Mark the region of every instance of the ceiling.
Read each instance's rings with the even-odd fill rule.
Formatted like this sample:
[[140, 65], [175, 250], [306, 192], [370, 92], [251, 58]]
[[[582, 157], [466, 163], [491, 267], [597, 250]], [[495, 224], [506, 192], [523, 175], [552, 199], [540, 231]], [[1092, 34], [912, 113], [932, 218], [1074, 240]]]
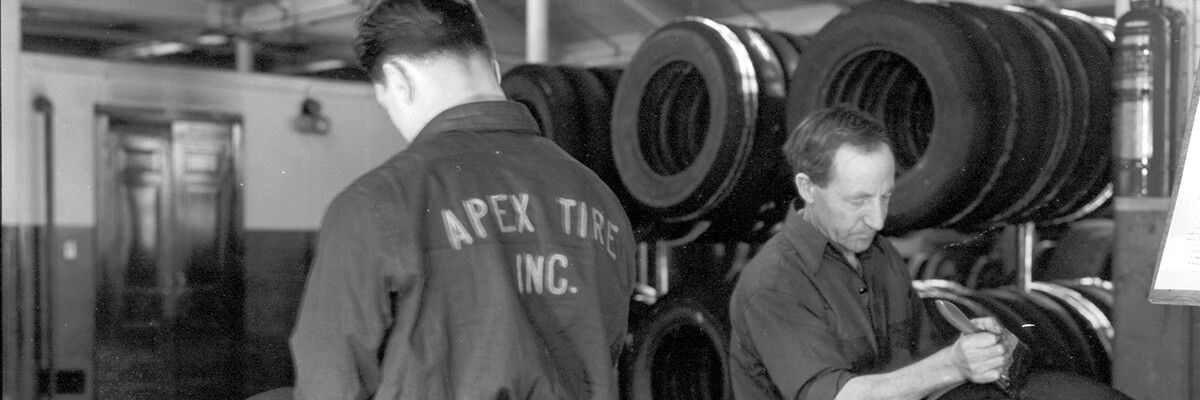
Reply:
[[[245, 63], [256, 72], [356, 80], [365, 78], [355, 65], [353, 53], [354, 21], [369, 0], [21, 0], [22, 50], [127, 61], [234, 70], [238, 64], [238, 42], [242, 44]], [[800, 34], [812, 33], [839, 12], [861, 0], [549, 0], [549, 63], [618, 64], [628, 61], [643, 38], [657, 27], [683, 16], [698, 15], [732, 23], [760, 26]], [[503, 68], [524, 62], [526, 0], [475, 0], [485, 18]], [[1038, 0], [1042, 3], [1080, 10], [1093, 15], [1112, 16], [1113, 0]], [[971, 0], [993, 4], [1012, 0]]]

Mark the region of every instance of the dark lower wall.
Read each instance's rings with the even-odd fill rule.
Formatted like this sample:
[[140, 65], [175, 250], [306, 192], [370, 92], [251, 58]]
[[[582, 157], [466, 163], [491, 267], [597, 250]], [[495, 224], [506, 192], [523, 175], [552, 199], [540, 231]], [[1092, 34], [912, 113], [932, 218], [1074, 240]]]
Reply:
[[[52, 362], [54, 372], [47, 383], [56, 396], [65, 400], [91, 397], [93, 388], [89, 381], [94, 375], [92, 371], [95, 291], [93, 268], [96, 264], [93, 252], [92, 230], [88, 227], [59, 225], [53, 231], [53, 238], [47, 237], [48, 232], [44, 226], [31, 224], [19, 225], [0, 225], [0, 262], [3, 268], [3, 292], [4, 390], [14, 398], [30, 397], [39, 383], [33, 377], [38, 357], [45, 362]], [[38, 321], [39, 312], [46, 320]]]
[[1152, 304], [1147, 300], [1151, 291], [1160, 249], [1165, 237], [1168, 219], [1167, 202], [1160, 199], [1118, 199], [1116, 205], [1113, 267], [1114, 302], [1113, 323], [1116, 334], [1113, 344], [1113, 386], [1135, 399], [1144, 400], [1169, 400], [1200, 399], [1200, 307]]
[[293, 366], [287, 340], [292, 330], [312, 257], [312, 249], [315, 233], [310, 231], [247, 231], [244, 236], [245, 256], [245, 327], [246, 331], [245, 356], [245, 388], [248, 395], [283, 386], [292, 386], [294, 379]]
[[[244, 233], [244, 342], [233, 345], [236, 349], [221, 349], [236, 357], [240, 352], [241, 382], [224, 382], [220, 385], [248, 395], [293, 384], [293, 369], [287, 341], [293, 327], [311, 259], [315, 231], [272, 231], [252, 230]], [[56, 325], [55, 340], [56, 367], [84, 371], [84, 397], [91, 397], [94, 375], [105, 371], [94, 371], [94, 343], [98, 280], [102, 277], [89, 271], [95, 268], [93, 229], [88, 227], [64, 227], [57, 230], [58, 244], [71, 239], [76, 245], [71, 259], [58, 259], [55, 266], [55, 285], [50, 287], [56, 309], [54, 318], [65, 323]], [[22, 339], [32, 337], [32, 271], [37, 262], [40, 232], [37, 226], [0, 226], [0, 263], [3, 267], [3, 340], [4, 393], [13, 398], [28, 398], [33, 392], [32, 348], [21, 345]], [[55, 252], [61, 258], [62, 251]]]
[[33, 263], [32, 242], [36, 234], [31, 227], [20, 227], [4, 225], [0, 229], [0, 266], [2, 266], [2, 289], [0, 293], [2, 297], [2, 322], [0, 328], [3, 332], [3, 378], [2, 385], [4, 398], [33, 398], [33, 376], [31, 372], [34, 368], [30, 343], [26, 338], [31, 336], [30, 321], [27, 320], [32, 307], [28, 302], [29, 282], [30, 278], [27, 264]]

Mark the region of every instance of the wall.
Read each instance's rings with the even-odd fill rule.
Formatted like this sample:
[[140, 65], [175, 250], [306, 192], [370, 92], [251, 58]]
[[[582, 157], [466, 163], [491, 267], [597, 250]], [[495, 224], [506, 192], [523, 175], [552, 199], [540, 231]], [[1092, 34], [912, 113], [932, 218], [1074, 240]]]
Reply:
[[[16, 83], [18, 61], [20, 53], [20, 37], [21, 27], [19, 1], [0, 1], [0, 192], [4, 194], [0, 204], [0, 211], [7, 227], [9, 220], [16, 222], [18, 211], [12, 204], [29, 202], [17, 199], [27, 196], [27, 190], [15, 191], [11, 188], [27, 188], [29, 183], [17, 181], [17, 148], [25, 147], [16, 141], [17, 136], [14, 122], [16, 114], [12, 112], [17, 97], [9, 95]], [[4, 372], [0, 385], [4, 400], [28, 397], [26, 389], [30, 386], [27, 374], [22, 375], [14, 372], [26, 370], [30, 361], [25, 350], [27, 346], [17, 341], [24, 327], [21, 317], [27, 310], [19, 295], [21, 276], [16, 255], [16, 240], [15, 230], [5, 230], [0, 233], [0, 307], [2, 311], [0, 326], [3, 342], [0, 351], [3, 363], [0, 367]]]
[[[57, 237], [53, 244], [56, 262], [53, 267], [54, 360], [56, 368], [91, 369], [96, 276], [93, 228], [96, 224], [94, 179], [95, 145], [94, 108], [103, 105], [241, 115], [243, 122], [241, 157], [246, 297], [247, 365], [265, 368], [247, 374], [258, 387], [290, 384], [291, 368], [285, 344], [302, 290], [312, 240], [325, 207], [342, 188], [407, 145], [375, 102], [372, 88], [365, 84], [203, 70], [127, 64], [21, 52], [19, 60], [4, 51], [3, 225], [7, 234], [17, 227], [43, 224], [42, 145], [32, 110], [32, 99], [42, 94], [54, 102], [54, 188]], [[320, 100], [333, 128], [328, 135], [302, 134], [291, 127], [305, 96]], [[5, 286], [10, 272], [28, 274], [29, 264], [4, 259]], [[6, 234], [4, 254], [12, 253], [16, 244]], [[68, 257], [63, 248], [69, 241], [79, 250]], [[11, 336], [5, 323], [6, 350]]]
[[[56, 158], [81, 166], [94, 166], [94, 108], [97, 104], [224, 113], [242, 115], [244, 124], [243, 159], [246, 229], [254, 229], [315, 230], [325, 206], [343, 185], [404, 147], [403, 139], [393, 131], [381, 109], [375, 105], [372, 89], [365, 84], [310, 80], [274, 76], [103, 62], [94, 60], [25, 53], [21, 60], [22, 97], [15, 108], [17, 116], [29, 116], [29, 100], [42, 93], [55, 102]], [[66, 204], [61, 199], [91, 199], [92, 174], [89, 168], [73, 168], [56, 171], [59, 223], [71, 225], [90, 225], [94, 223], [94, 201], [72, 201]], [[307, 95], [321, 100], [334, 129], [325, 136], [301, 134], [292, 128], [292, 118], [299, 114], [300, 103]], [[14, 159], [14, 173], [34, 176], [37, 182], [41, 173], [34, 160]], [[5, 204], [37, 203], [21, 197], [20, 192], [4, 191]], [[4, 222], [16, 221], [31, 213], [19, 208], [12, 211], [4, 209]], [[32, 131], [31, 117], [16, 122], [19, 131]], [[5, 151], [18, 152], [35, 144], [26, 144]], [[23, 134], [17, 134], [17, 141], [32, 141]]]

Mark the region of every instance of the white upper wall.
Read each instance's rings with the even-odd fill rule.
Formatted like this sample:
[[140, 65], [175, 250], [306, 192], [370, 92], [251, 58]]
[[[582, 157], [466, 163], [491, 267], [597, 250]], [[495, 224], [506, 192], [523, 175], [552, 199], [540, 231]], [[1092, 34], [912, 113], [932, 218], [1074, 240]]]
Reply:
[[[25, 53], [21, 54], [15, 108], [4, 108], [5, 121], [15, 119], [15, 127], [5, 123], [3, 157], [4, 168], [3, 217], [4, 224], [39, 222], [42, 214], [42, 149], [31, 107], [33, 97], [43, 93], [55, 104], [56, 218], [59, 224], [87, 226], [94, 224], [95, 106], [104, 105], [241, 115], [243, 122], [242, 164], [245, 228], [257, 230], [315, 230], [327, 205], [342, 188], [407, 145], [375, 102], [372, 88], [368, 84], [107, 62], [98, 60]], [[293, 127], [293, 118], [300, 114], [300, 103], [308, 96], [320, 100], [333, 128], [324, 136], [299, 133]], [[13, 92], [5, 91], [6, 102]]]
[[0, 201], [0, 211], [3, 215], [3, 222], [15, 221], [17, 215], [32, 215], [29, 185], [27, 177], [22, 176], [17, 166], [29, 163], [25, 159], [26, 154], [17, 150], [31, 148], [28, 144], [22, 142], [29, 135], [18, 135], [19, 131], [16, 126], [17, 113], [11, 111], [15, 109], [18, 98], [15, 91], [8, 90], [16, 85], [21, 42], [20, 9], [18, 1], [0, 1], [0, 89], [0, 129], [0, 191], [3, 195]]

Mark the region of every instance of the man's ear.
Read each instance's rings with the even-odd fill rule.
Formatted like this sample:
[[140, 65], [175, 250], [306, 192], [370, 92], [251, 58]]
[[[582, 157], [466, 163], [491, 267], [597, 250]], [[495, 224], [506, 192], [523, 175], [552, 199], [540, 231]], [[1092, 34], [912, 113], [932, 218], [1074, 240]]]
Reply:
[[806, 204], [812, 204], [815, 199], [815, 196], [813, 192], [816, 187], [816, 185], [806, 173], [797, 173], [794, 177], [794, 184], [798, 193]]
[[383, 84], [388, 86], [400, 99], [407, 104], [411, 104], [414, 97], [414, 84], [411, 66], [407, 61], [396, 58], [392, 58], [382, 63], [381, 68], [382, 74], [384, 79]]

